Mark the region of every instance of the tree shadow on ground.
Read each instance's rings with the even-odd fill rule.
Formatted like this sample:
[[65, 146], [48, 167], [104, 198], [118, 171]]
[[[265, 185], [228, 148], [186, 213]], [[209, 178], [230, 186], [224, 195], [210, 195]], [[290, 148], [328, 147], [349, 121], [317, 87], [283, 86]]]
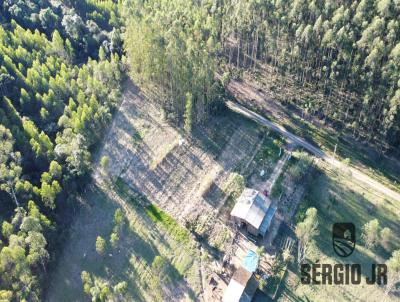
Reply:
[[226, 193], [213, 181], [211, 185], [207, 191], [203, 194], [203, 198], [211, 205], [215, 208], [216, 208], [221, 205], [220, 204], [221, 200], [222, 200], [226, 197]]
[[[149, 278], [159, 278], [163, 289], [163, 294], [169, 295], [172, 290], [177, 297], [186, 293], [192, 296], [196, 295], [172, 263], [164, 257], [168, 255], [162, 255], [160, 251], [154, 243], [157, 242], [168, 250], [172, 248], [161, 233], [154, 222], [147, 216], [142, 207], [135, 204], [135, 210], [138, 216], [141, 221], [136, 221], [135, 225], [138, 227], [141, 225], [146, 225], [146, 231], [142, 230], [136, 230], [129, 226], [125, 226], [121, 235], [118, 246], [100, 259], [99, 263], [103, 263], [103, 268], [98, 271], [99, 276], [103, 276], [116, 283], [122, 281], [127, 281], [129, 285], [129, 292], [135, 301], [146, 301], [145, 297], [141, 293], [142, 290], [148, 290], [146, 287], [151, 286], [152, 282]], [[157, 276], [151, 268], [157, 256], [161, 256], [165, 261], [165, 274]], [[145, 282], [145, 287], [139, 288], [137, 281], [139, 279]], [[176, 292], [172, 289], [178, 286], [181, 288], [181, 292]], [[121, 198], [127, 198], [125, 192]], [[126, 278], [120, 278], [121, 275]]]
[[218, 249], [217, 248], [210, 245], [208, 239], [194, 231], [191, 231], [191, 232], [194, 236], [196, 241], [200, 243], [201, 245], [213, 259], [218, 260], [221, 258], [222, 254], [222, 252]]

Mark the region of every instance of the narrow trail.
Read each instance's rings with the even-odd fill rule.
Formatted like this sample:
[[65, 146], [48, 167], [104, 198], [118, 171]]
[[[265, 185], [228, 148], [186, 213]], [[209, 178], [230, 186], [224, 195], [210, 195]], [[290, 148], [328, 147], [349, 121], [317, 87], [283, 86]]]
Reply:
[[400, 201], [400, 193], [394, 191], [388, 188], [384, 185], [358, 170], [352, 167], [349, 167], [330, 155], [328, 155], [319, 148], [312, 145], [300, 137], [288, 131], [282, 126], [272, 122], [260, 115], [238, 104], [231, 101], [227, 101], [226, 104], [230, 109], [251, 119], [273, 130], [286, 137], [293, 142], [301, 146], [319, 158], [320, 158], [332, 166], [347, 173], [351, 173], [353, 179], [363, 183], [368, 189], [372, 189], [381, 193], [395, 200]]
[[285, 164], [290, 157], [290, 150], [291, 152], [290, 148], [283, 156], [278, 162], [275, 167], [271, 175], [265, 184], [265, 189], [270, 193], [276, 181], [280, 175]]

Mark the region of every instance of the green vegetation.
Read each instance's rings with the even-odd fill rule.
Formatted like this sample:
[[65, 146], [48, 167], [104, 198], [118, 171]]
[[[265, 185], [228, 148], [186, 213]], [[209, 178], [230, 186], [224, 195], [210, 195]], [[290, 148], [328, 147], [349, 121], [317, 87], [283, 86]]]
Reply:
[[364, 225], [362, 230], [361, 239], [364, 241], [366, 248], [370, 249], [376, 246], [378, 242], [379, 238], [379, 222], [377, 219], [373, 219]]
[[223, 188], [223, 192], [228, 196], [228, 201], [229, 201], [233, 204], [235, 201], [240, 195], [245, 187], [245, 180], [243, 176], [237, 173], [234, 172], [230, 174], [229, 178], [226, 182], [226, 186]]
[[297, 261], [299, 265], [303, 263], [305, 259], [309, 257], [311, 248], [314, 244], [314, 238], [318, 233], [318, 224], [317, 211], [314, 207], [307, 209], [304, 220], [298, 223], [295, 230], [298, 241]]
[[183, 243], [187, 243], [189, 240], [189, 233], [186, 229], [182, 227], [170, 216], [166, 213], [155, 206], [156, 205], [150, 204], [152, 205], [147, 206], [146, 211], [147, 215], [156, 223], [160, 223], [173, 238], [179, 242]]
[[280, 285], [285, 275], [288, 263], [282, 258], [282, 254], [278, 254], [278, 256], [274, 261], [271, 272], [272, 274], [267, 280], [267, 281], [262, 283], [262, 290], [263, 290], [267, 293], [274, 298], [275, 298]]
[[[66, 40], [66, 48], [60, 47], [51, 54], [68, 56], [71, 61], [85, 59], [89, 56], [96, 57], [100, 45], [106, 46], [107, 51], [115, 52], [121, 50], [122, 42], [120, 35], [120, 28], [122, 24], [119, 12], [119, 7], [114, 1], [78, 0], [63, 1], [61, 5], [48, 0], [36, 1], [32, 0], [20, 1], [9, 0], [3, 3], [0, 8], [0, 21], [11, 22], [9, 21], [14, 20], [24, 28], [43, 33], [49, 37], [56, 33], [57, 37], [56, 44], [61, 47], [63, 43], [62, 38]], [[61, 33], [62, 37], [57, 33]], [[20, 53], [24, 51], [20, 49]]]
[[273, 187], [272, 186], [271, 195], [274, 198], [279, 198], [284, 191], [284, 184], [283, 186], [284, 178], [284, 172], [286, 167], [283, 168], [283, 173], [278, 177]]
[[110, 283], [95, 276], [93, 276], [89, 273], [85, 271], [82, 271], [81, 276], [82, 282], [84, 286], [84, 292], [92, 297], [92, 301], [109, 301], [109, 299], [122, 299], [127, 290], [127, 282], [123, 281], [118, 283], [111, 288]]
[[177, 124], [182, 124], [183, 119], [186, 131], [191, 131], [192, 124], [203, 123], [210, 114], [219, 108], [219, 103], [223, 94], [223, 88], [214, 78], [217, 67], [218, 39], [218, 24], [208, 6], [193, 2], [190, 3], [184, 0], [166, 1], [153, 0], [144, 2], [140, 1], [126, 1], [125, 5], [127, 18], [127, 25], [125, 39], [125, 48], [131, 73], [136, 80], [156, 85], [162, 100], [162, 105], [166, 116]]
[[50, 254], [56, 251], [58, 243], [54, 232], [62, 232], [55, 225], [63, 225], [73, 207], [67, 200], [84, 188], [91, 170], [91, 154], [111, 119], [111, 113], [119, 103], [120, 92], [123, 69], [120, 60], [122, 40], [117, 41], [117, 30], [113, 30], [113, 26], [119, 26], [118, 6], [111, 1], [104, 1], [100, 4], [94, 1], [73, 1], [55, 6], [49, 1], [4, 1], [0, 6], [0, 197], [0, 211], [4, 212], [3, 233], [0, 239], [0, 291], [5, 290], [10, 301], [42, 301], [40, 285], [47, 276], [46, 266]]
[[397, 284], [400, 280], [400, 250], [395, 250], [397, 251], [394, 251], [390, 259], [386, 262], [388, 269], [389, 276], [388, 277], [388, 283], [386, 287], [385, 293], [387, 294], [390, 292], [395, 290], [396, 283]]
[[[355, 251], [346, 259], [345, 263], [359, 263], [362, 267], [362, 271], [369, 272], [371, 263], [383, 263], [389, 259], [400, 243], [400, 236], [393, 231], [400, 227], [398, 218], [399, 206], [396, 202], [354, 183], [350, 175], [339, 174], [335, 171], [324, 169], [316, 172], [307, 188], [305, 195], [296, 215], [296, 222], [304, 221], [307, 215], [306, 210], [310, 207], [315, 207], [317, 211], [318, 229], [319, 233], [314, 238], [315, 244], [313, 244], [309, 255], [305, 258], [310, 261], [319, 260], [320, 263], [342, 263], [341, 257], [336, 256], [332, 248], [332, 225], [339, 221], [350, 221], [356, 225], [357, 242]], [[292, 293], [300, 298], [306, 296], [316, 301], [325, 300], [335, 293], [341, 292], [337, 297], [338, 301], [347, 301], [346, 297], [353, 299], [359, 298], [364, 299], [378, 300], [383, 295], [383, 290], [379, 290], [362, 286], [351, 286], [347, 288], [338, 285], [330, 287], [319, 288], [300, 285], [293, 285], [293, 282], [299, 278], [298, 271], [293, 267], [294, 276], [287, 276], [286, 285], [282, 292], [282, 296]], [[389, 236], [389, 240], [384, 240], [384, 236]]]
[[281, 151], [281, 156], [284, 152], [284, 149], [280, 149], [284, 146], [284, 142], [282, 142], [282, 140], [277, 139], [273, 139], [272, 140], [273, 136], [265, 139], [263, 143], [261, 152], [260, 156], [260, 160], [262, 161], [269, 160], [273, 162], [277, 162], [280, 156], [279, 154]]
[[[81, 210], [71, 229], [72, 233], [65, 245], [65, 249], [68, 253], [68, 257], [62, 257], [51, 276], [52, 280], [47, 298], [51, 301], [84, 301], [101, 293], [101, 289], [105, 288], [104, 301], [114, 300], [131, 301], [163, 301], [174, 298], [174, 295], [196, 297], [200, 290], [200, 281], [197, 273], [199, 269], [198, 265], [199, 253], [195, 242], [190, 238], [186, 241], [176, 240], [161, 223], [155, 222], [148, 216], [143, 207], [137, 206], [139, 202], [133, 202], [137, 195], [128, 188], [123, 194], [108, 187], [101, 188], [89, 188], [83, 197], [84, 202], [93, 206]], [[95, 249], [98, 236], [105, 240], [105, 251], [104, 255], [99, 255]], [[108, 240], [114, 234], [118, 234], [119, 239], [114, 248]], [[89, 275], [91, 281], [86, 281], [75, 276], [83, 274]], [[176, 293], [175, 288], [181, 288], [182, 292]], [[126, 291], [122, 282], [126, 282]], [[122, 202], [122, 209], [118, 206]]]
[[[225, 147], [228, 143], [238, 125], [238, 124], [242, 124], [245, 120], [244, 118], [236, 114], [231, 111], [226, 110], [223, 115], [217, 117], [219, 118], [212, 119], [208, 122], [207, 127], [200, 127], [194, 128], [194, 132], [192, 136], [196, 139], [198, 143], [202, 146], [216, 158], [221, 154]], [[224, 129], [221, 131], [222, 127]]]
[[132, 140], [135, 145], [140, 143], [142, 140], [142, 136], [139, 132], [135, 132], [133, 136], [132, 135]]
[[104, 239], [100, 236], [98, 236], [96, 240], [96, 252], [100, 255], [104, 255], [106, 247], [106, 243]]
[[388, 227], [384, 227], [386, 228], [381, 229], [380, 234], [380, 238], [381, 244], [383, 248], [387, 248], [389, 247], [389, 243], [392, 236], [392, 232]]
[[[348, 159], [350, 166], [360, 169], [364, 173], [378, 180], [385, 185], [396, 190], [400, 190], [400, 175], [398, 172], [398, 164], [393, 162], [393, 157], [387, 157], [378, 150], [371, 149], [371, 146], [361, 144], [350, 135], [347, 135], [345, 131], [339, 131], [325, 127], [318, 126], [313, 124], [306, 119], [301, 119], [292, 113], [290, 120], [286, 120], [283, 124], [288, 130], [312, 143], [331, 154], [333, 154], [336, 146], [336, 158], [344, 160]], [[394, 157], [395, 154], [388, 153]], [[275, 120], [277, 123], [282, 121]], [[382, 146], [378, 146], [380, 149]]]
[[309, 173], [312, 166], [312, 157], [307, 153], [303, 151], [293, 151], [288, 161], [287, 161], [282, 169], [282, 172], [277, 179], [271, 191], [271, 196], [275, 198], [279, 198], [286, 190], [288, 185], [301, 185], [308, 173]]
[[105, 156], [103, 156], [100, 161], [100, 165], [101, 169], [105, 170], [107, 167], [109, 163], [109, 157]]
[[268, 131], [263, 137], [262, 144], [259, 150], [255, 156], [253, 161], [250, 165], [249, 171], [256, 170], [258, 174], [264, 169], [264, 175], [259, 177], [263, 181], [268, 179], [274, 169], [276, 164], [285, 151], [284, 149], [285, 141], [283, 137], [279, 136], [272, 132]]
[[184, 114], [185, 123], [184, 128], [187, 133], [190, 134], [192, 130], [193, 122], [193, 98], [191, 93], [187, 93], [186, 96], [185, 115]]
[[[221, 45], [229, 63], [238, 67], [244, 66], [256, 68], [257, 59], [282, 73], [287, 74], [301, 86], [314, 88], [313, 95], [305, 97], [293, 94], [286, 101], [300, 105], [306, 113], [317, 115], [323, 119], [340, 123], [358, 136], [379, 142], [382, 147], [382, 141], [398, 148], [399, 115], [398, 110], [399, 50], [398, 16], [400, 7], [391, 1], [363, 1], [346, 3], [323, 1], [310, 3], [301, 1], [278, 2], [262, 1], [229, 1], [215, 7], [221, 22]], [[282, 82], [279, 87], [283, 88], [287, 84]], [[232, 51], [232, 46], [236, 47], [237, 52]], [[237, 40], [232, 45], [232, 38]]]
[[[58, 262], [61, 248], [68, 243], [69, 228], [80, 211], [86, 212], [85, 223], [99, 223], [87, 230], [78, 225], [79, 235], [87, 238], [86, 246], [74, 255], [86, 298], [70, 291], [64, 299], [79, 300], [90, 298], [94, 301], [145, 300], [168, 300], [179, 291], [186, 292], [177, 299], [195, 298], [199, 294], [197, 263], [198, 249], [190, 233], [165, 211], [150, 203], [151, 198], [135, 191], [120, 178], [107, 178], [107, 189], [99, 188], [113, 167], [108, 156], [94, 156], [119, 104], [127, 70], [139, 87], [131, 90], [139, 100], [154, 99], [162, 112], [162, 122], [147, 115], [146, 127], [153, 122], [160, 130], [167, 122], [182, 130], [169, 129], [171, 140], [159, 143], [154, 157], [143, 125], [131, 130], [127, 119], [121, 132], [127, 133], [129, 142], [118, 141], [116, 148], [131, 146], [126, 155], [133, 158], [140, 148], [148, 147], [146, 155], [137, 158], [149, 171], [146, 177], [160, 178], [166, 183], [179, 159], [169, 155], [177, 150], [190, 156], [188, 145], [204, 147], [207, 164], [219, 163], [215, 170], [205, 171], [201, 159], [196, 162], [196, 170], [204, 170], [205, 182], [186, 194], [207, 201], [207, 212], [216, 207], [218, 213], [206, 214], [198, 228], [212, 236], [205, 239], [211, 248], [222, 250], [231, 235], [229, 226], [219, 224], [213, 234], [208, 225], [226, 210], [212, 202], [220, 199], [230, 205], [247, 183], [265, 181], [282, 154], [279, 149], [287, 142], [273, 134], [267, 134], [253, 122], [226, 111], [223, 103], [238, 89], [249, 97], [248, 106], [263, 107], [258, 100], [264, 83], [268, 88], [266, 106], [290, 130], [330, 151], [347, 165], [357, 167], [398, 190], [400, 179], [398, 164], [382, 160], [387, 153], [395, 157], [400, 154], [400, 7], [399, 0], [320, 1], [218, 0], [189, 1], [184, 0], [4, 0], [0, 8], [0, 301], [43, 301], [42, 288], [53, 275], [47, 271], [49, 261]], [[371, 261], [387, 261], [394, 272], [394, 279], [399, 281], [399, 239], [398, 203], [352, 182], [351, 176], [327, 169], [315, 174], [297, 213], [298, 263], [316, 259], [337, 260], [330, 250], [330, 225], [337, 221], [353, 221], [361, 231], [361, 243], [350, 260], [365, 265]], [[272, 189], [271, 195], [275, 199], [301, 183], [312, 166], [312, 158], [303, 152], [294, 152]], [[268, 286], [275, 291], [286, 269], [286, 255]], [[321, 300], [325, 293], [298, 286], [298, 294]], [[237, 84], [248, 74], [260, 81], [255, 87]], [[187, 157], [181, 164], [188, 176], [196, 159]], [[225, 117], [205, 127], [205, 122], [214, 113], [222, 113]], [[92, 158], [99, 163], [100, 173], [92, 173]], [[371, 153], [362, 143], [371, 144], [377, 149]], [[148, 179], [150, 187], [165, 185]], [[290, 200], [279, 209], [285, 215]], [[303, 118], [316, 120], [317, 124], [303, 122]], [[186, 136], [183, 144], [178, 134], [184, 131]], [[385, 292], [392, 292], [395, 285], [390, 283]], [[123, 175], [130, 163], [122, 170], [112, 171]], [[253, 175], [265, 172], [262, 180]], [[272, 101], [279, 94], [280, 105]], [[99, 216], [92, 217], [86, 211], [92, 211]], [[239, 144], [251, 147], [234, 149]], [[77, 271], [69, 271], [71, 276], [78, 276]], [[92, 202], [87, 210], [85, 201]], [[245, 154], [233, 154], [241, 149]]]

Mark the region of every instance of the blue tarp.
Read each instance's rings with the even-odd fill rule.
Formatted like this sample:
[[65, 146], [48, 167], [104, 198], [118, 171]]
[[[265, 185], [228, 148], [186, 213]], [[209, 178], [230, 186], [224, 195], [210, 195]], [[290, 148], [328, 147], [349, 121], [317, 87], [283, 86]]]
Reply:
[[255, 251], [250, 250], [246, 256], [244, 258], [242, 262], [242, 265], [245, 269], [251, 273], [255, 272], [258, 266], [259, 257], [258, 256]]

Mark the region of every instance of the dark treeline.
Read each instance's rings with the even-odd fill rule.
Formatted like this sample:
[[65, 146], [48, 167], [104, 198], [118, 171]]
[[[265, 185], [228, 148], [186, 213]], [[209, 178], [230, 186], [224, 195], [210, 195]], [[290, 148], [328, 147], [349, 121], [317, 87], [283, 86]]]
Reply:
[[257, 61], [272, 65], [276, 71], [293, 76], [300, 86], [311, 85], [317, 91], [322, 92], [323, 98], [287, 100], [296, 102], [308, 113], [340, 123], [346, 127], [356, 136], [376, 143], [380, 146], [387, 144], [397, 148], [400, 144], [400, 116], [399, 112], [400, 96], [400, 2], [395, 0], [327, 1], [301, 1], [240, 0], [236, 1], [215, 1], [216, 11], [221, 25], [219, 35], [228, 63], [239, 66], [250, 66], [254, 68]]
[[[55, 7], [47, 1], [6, 1], [2, 3], [0, 34], [0, 220], [1, 224], [0, 247], [0, 301], [41, 301], [41, 284], [47, 276], [47, 264], [52, 257], [60, 230], [59, 225], [67, 220], [68, 208], [73, 207], [74, 194], [80, 191], [87, 182], [91, 167], [91, 154], [111, 119], [112, 112], [117, 106], [120, 98], [123, 67], [119, 55], [121, 43], [113, 38], [117, 31], [113, 26], [119, 26], [118, 5], [111, 1], [64, 1], [62, 6]], [[97, 27], [98, 37], [93, 31]], [[94, 60], [89, 57], [99, 58]]]

